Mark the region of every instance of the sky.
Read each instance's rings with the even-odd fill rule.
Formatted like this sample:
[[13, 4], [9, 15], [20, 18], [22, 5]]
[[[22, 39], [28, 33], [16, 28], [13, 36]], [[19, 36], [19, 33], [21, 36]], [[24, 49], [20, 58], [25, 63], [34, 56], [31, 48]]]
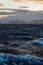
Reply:
[[42, 1], [40, 0], [36, 1], [38, 0], [0, 0], [0, 8], [6, 8], [10, 9], [8, 8], [15, 9], [22, 9], [34, 11], [38, 11], [43, 10], [43, 0]]
[[[14, 18], [19, 20], [19, 19], [22, 20], [23, 19], [23, 20], [26, 20], [26, 21], [29, 20], [31, 18], [32, 21], [33, 19], [43, 19], [43, 0], [0, 0], [0, 21], [4, 22], [3, 21], [8, 21], [10, 19], [10, 20], [13, 20]], [[20, 10], [27, 10], [30, 11], [30, 12], [23, 13], [23, 11], [20, 12], [17, 12], [17, 10], [20, 11]], [[36, 10], [37, 12], [41, 11], [40, 15], [41, 14], [41, 16], [39, 17], [39, 13], [37, 15]], [[5, 10], [2, 10], [2, 9], [5, 9]], [[15, 14], [12, 14], [12, 13], [15, 13]], [[13, 11], [12, 9], [14, 9]], [[30, 13], [32, 11], [32, 13]], [[35, 11], [35, 13], [33, 13]], [[7, 9], [9, 9], [7, 10]], [[17, 9], [17, 10], [16, 9]], [[19, 9], [19, 10], [18, 9]], [[28, 18], [29, 17], [29, 18]]]

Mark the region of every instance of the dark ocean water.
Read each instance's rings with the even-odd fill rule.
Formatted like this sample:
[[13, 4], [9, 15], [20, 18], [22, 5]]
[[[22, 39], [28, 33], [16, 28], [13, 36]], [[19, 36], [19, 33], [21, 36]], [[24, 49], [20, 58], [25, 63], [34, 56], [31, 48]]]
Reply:
[[43, 65], [43, 59], [36, 58], [28, 55], [17, 55], [19, 56], [8, 54], [0, 54], [0, 65]]
[[[31, 44], [30, 41], [34, 40], [34, 39], [37, 39], [37, 38], [39, 39], [39, 38], [43, 38], [43, 24], [37, 24], [37, 25], [34, 25], [34, 24], [0, 24], [0, 53], [6, 53], [6, 54], [0, 54], [0, 65], [43, 65], [43, 59], [37, 58], [36, 57], [32, 57], [30, 54], [35, 54], [36, 56], [43, 58], [43, 46], [41, 47], [37, 45], [37, 46], [35, 46]], [[14, 54], [14, 55], [9, 55], [9, 52], [10, 54]], [[26, 56], [28, 54], [28, 56]], [[8, 54], [7, 53], [8, 53]], [[16, 56], [17, 55], [17, 56]], [[19, 56], [18, 56], [19, 55]]]

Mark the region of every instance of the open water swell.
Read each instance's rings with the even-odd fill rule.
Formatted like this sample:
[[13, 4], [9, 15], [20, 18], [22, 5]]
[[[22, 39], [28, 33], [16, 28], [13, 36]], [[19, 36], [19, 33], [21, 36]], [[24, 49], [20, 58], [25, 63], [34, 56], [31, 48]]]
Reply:
[[[39, 39], [39, 38], [43, 38], [43, 25], [41, 24], [40, 25], [33, 25], [33, 24], [30, 25], [30, 24], [21, 24], [21, 25], [20, 24], [0, 24], [0, 53], [2, 53], [2, 54], [0, 54], [0, 65], [43, 65], [43, 46], [41, 45], [41, 46], [38, 46], [39, 44], [36, 45], [31, 43], [32, 40], [34, 40], [38, 38]], [[39, 56], [36, 58], [36, 56]], [[41, 57], [41, 58], [38, 57]], [[4, 54], [3, 54], [4, 53]], [[5, 53], [6, 53], [6, 54]], [[34, 56], [33, 56], [34, 55]], [[42, 59], [41, 58], [42, 58]]]
[[36, 58], [28, 55], [17, 55], [19, 56], [8, 54], [0, 54], [0, 65], [43, 65], [43, 59]]

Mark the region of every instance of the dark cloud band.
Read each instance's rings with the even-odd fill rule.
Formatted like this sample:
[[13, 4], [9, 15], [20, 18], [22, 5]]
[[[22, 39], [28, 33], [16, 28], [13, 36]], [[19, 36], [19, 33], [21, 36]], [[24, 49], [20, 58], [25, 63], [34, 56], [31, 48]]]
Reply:
[[5, 6], [2, 4], [0, 4], [0, 6]]

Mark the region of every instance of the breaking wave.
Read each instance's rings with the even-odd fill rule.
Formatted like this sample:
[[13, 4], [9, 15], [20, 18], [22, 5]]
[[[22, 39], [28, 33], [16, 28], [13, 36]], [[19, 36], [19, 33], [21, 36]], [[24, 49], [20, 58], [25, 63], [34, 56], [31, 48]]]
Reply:
[[0, 65], [43, 65], [43, 59], [37, 58], [30, 55], [18, 55], [6, 54], [0, 54]]

